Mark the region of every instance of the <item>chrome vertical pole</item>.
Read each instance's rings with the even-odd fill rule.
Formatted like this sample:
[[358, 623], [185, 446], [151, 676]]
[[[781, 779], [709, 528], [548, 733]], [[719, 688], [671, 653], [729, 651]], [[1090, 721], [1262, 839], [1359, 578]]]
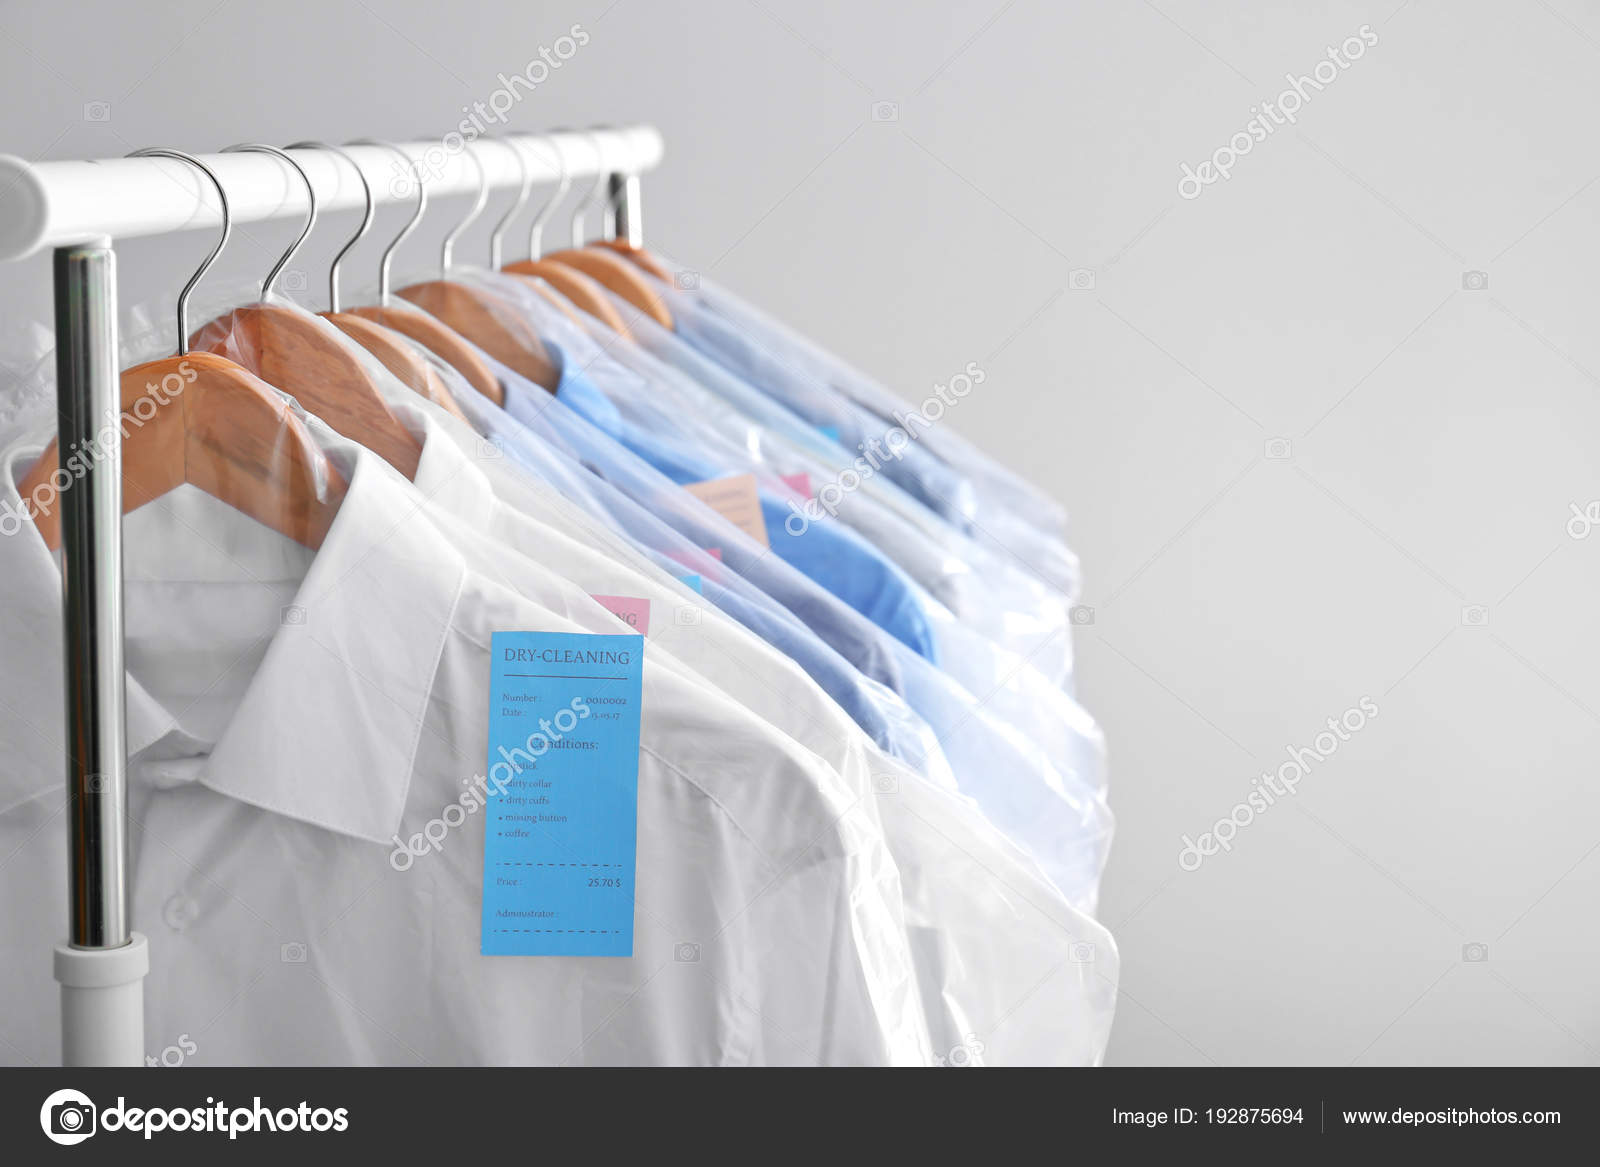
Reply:
[[115, 259], [108, 240], [57, 249], [54, 254], [55, 315], [57, 339], [58, 450], [62, 467], [76, 453], [74, 468], [59, 495], [63, 594], [69, 852], [69, 943], [56, 949], [55, 972], [62, 987], [63, 1059], [68, 1065], [138, 1065], [143, 1061], [142, 980], [148, 961], [144, 939], [130, 931], [127, 886], [127, 827], [123, 633], [122, 512]]
[[[86, 948], [118, 947], [129, 940], [125, 884], [125, 756], [120, 463], [114, 449], [79, 460], [86, 470], [60, 494], [70, 833], [70, 944]], [[76, 450], [95, 451], [119, 412], [114, 254], [108, 246], [62, 248], [55, 251], [55, 312], [57, 331], [58, 448], [63, 462]]]
[[608, 181], [608, 195], [605, 238], [610, 239], [620, 238], [634, 248], [643, 247], [640, 202], [640, 181], [637, 174], [612, 173]]

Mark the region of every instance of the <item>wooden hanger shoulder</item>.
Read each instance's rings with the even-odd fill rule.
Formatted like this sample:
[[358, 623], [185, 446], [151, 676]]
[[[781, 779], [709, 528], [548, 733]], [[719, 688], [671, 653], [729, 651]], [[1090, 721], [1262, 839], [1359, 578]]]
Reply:
[[662, 327], [671, 330], [675, 325], [659, 288], [653, 286], [648, 277], [637, 267], [610, 249], [594, 248], [572, 248], [551, 253], [544, 258], [550, 261], [567, 265], [592, 278], [639, 310]]
[[520, 317], [512, 306], [485, 292], [453, 280], [433, 280], [401, 289], [398, 294], [427, 311], [517, 373], [546, 388], [553, 388], [559, 377], [557, 367], [533, 328]]
[[[120, 377], [124, 513], [128, 513], [188, 482], [267, 526], [308, 547], [318, 548], [331, 526], [347, 485], [282, 398], [269, 386], [236, 363], [207, 352], [194, 352], [129, 368]], [[58, 451], [53, 441], [26, 475], [19, 488], [27, 499], [58, 470]], [[53, 505], [32, 507], [35, 525], [49, 548], [60, 546], [59, 509]]]
[[406, 310], [393, 310], [375, 306], [354, 308], [343, 314], [363, 318], [398, 332], [421, 344], [463, 376], [475, 390], [498, 405], [503, 404], [504, 392], [491, 368], [463, 337], [435, 317], [422, 312]]
[[462, 419], [466, 419], [444, 382], [432, 366], [416, 352], [403, 336], [367, 318], [350, 313], [323, 313], [326, 319], [379, 360], [402, 384]]
[[393, 413], [363, 363], [342, 344], [328, 335], [313, 317], [278, 305], [258, 304], [238, 308], [199, 329], [191, 339], [191, 348], [228, 356], [295, 399], [339, 433], [367, 447], [412, 480], [420, 463], [421, 444]]
[[621, 315], [597, 282], [587, 275], [568, 265], [547, 260], [532, 260], [510, 265], [503, 270], [511, 274], [541, 278], [576, 306], [620, 335], [631, 339], [631, 333]]
[[649, 274], [665, 283], [671, 283], [672, 275], [666, 266], [657, 257], [647, 250], [634, 247], [622, 239], [594, 241], [593, 246], [603, 247], [614, 251]]

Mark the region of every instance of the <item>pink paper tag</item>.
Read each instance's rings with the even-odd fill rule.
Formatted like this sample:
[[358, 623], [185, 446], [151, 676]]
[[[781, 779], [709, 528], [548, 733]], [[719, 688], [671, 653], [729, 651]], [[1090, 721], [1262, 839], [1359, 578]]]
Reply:
[[684, 484], [684, 488], [764, 547], [771, 546], [763, 515], [757, 480], [754, 474], [748, 473], [702, 482]]
[[813, 495], [809, 474], [805, 472], [781, 475], [781, 479], [793, 490], [804, 498], [811, 499]]
[[650, 617], [650, 603], [648, 599], [594, 594], [592, 598], [610, 611], [639, 634], [648, 636]]

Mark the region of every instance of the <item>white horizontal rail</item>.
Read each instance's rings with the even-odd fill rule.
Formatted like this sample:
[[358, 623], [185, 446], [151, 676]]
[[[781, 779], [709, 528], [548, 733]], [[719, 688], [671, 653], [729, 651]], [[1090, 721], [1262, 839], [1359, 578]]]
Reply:
[[[11, 155], [0, 155], [0, 261], [20, 259], [44, 248], [221, 225], [220, 207], [211, 181], [183, 161], [157, 157], [31, 163]], [[589, 131], [480, 138], [463, 149], [459, 137], [396, 143], [420, 167], [429, 197], [472, 193], [480, 180], [471, 158], [480, 162], [490, 191], [515, 191], [521, 178], [515, 147], [533, 184], [556, 183], [563, 170], [578, 183], [602, 173], [639, 174], [658, 166], [663, 153], [662, 136], [651, 126], [632, 126]], [[199, 155], [225, 186], [232, 221], [242, 223], [306, 213], [304, 182], [281, 160], [265, 153], [242, 152]], [[319, 211], [362, 207], [364, 198], [360, 181], [346, 160], [325, 151], [298, 149], [291, 152], [315, 188]], [[374, 146], [344, 146], [334, 141], [362, 169], [378, 205], [415, 202], [413, 173], [390, 149]]]

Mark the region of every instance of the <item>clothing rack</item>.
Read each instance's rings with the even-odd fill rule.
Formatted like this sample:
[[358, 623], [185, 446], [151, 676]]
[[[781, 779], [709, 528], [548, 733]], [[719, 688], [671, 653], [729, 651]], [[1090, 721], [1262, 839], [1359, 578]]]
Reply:
[[[55, 951], [55, 975], [62, 987], [62, 1046], [65, 1065], [143, 1065], [143, 979], [149, 969], [148, 942], [128, 921], [126, 747], [124, 708], [122, 505], [118, 427], [109, 425], [109, 456], [93, 460], [61, 498], [69, 852], [69, 933]], [[53, 247], [59, 447], [65, 453], [93, 444], [98, 430], [120, 410], [114, 239], [223, 225], [221, 208], [212, 184], [183, 161], [158, 157], [34, 163], [0, 154], [0, 260], [16, 260]], [[586, 178], [605, 178], [608, 191], [606, 235], [641, 244], [638, 176], [660, 164], [663, 140], [652, 126], [478, 138], [469, 145], [445, 139], [394, 144], [419, 166], [430, 198]], [[377, 205], [414, 203], [416, 177], [396, 171], [393, 150], [373, 144], [343, 147], [347, 161], [324, 150], [298, 150], [294, 155], [315, 190], [318, 209], [361, 209], [366, 196], [349, 162], [367, 174]], [[231, 221], [238, 223], [304, 215], [308, 209], [303, 182], [278, 159], [257, 153], [230, 152], [200, 156], [226, 189]]]

